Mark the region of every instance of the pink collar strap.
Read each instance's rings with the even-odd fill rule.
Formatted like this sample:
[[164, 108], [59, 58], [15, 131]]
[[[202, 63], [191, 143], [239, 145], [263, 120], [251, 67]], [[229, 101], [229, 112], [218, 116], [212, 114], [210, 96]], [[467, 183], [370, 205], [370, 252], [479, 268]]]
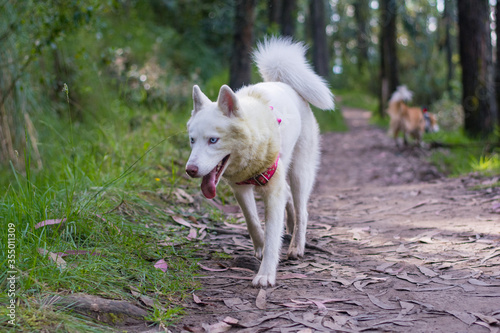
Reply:
[[263, 186], [267, 184], [275, 173], [277, 169], [279, 158], [279, 154], [274, 164], [265, 171], [246, 180], [241, 182], [238, 182], [235, 184], [240, 185], [248, 185]]

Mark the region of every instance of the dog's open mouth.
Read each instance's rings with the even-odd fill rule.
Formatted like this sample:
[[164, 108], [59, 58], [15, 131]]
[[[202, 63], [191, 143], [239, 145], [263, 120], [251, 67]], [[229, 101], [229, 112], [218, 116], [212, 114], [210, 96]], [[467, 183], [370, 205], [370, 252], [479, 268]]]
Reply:
[[226, 155], [210, 173], [203, 177], [201, 185], [201, 189], [203, 194], [206, 198], [211, 199], [216, 196], [216, 187], [225, 168], [230, 155]]

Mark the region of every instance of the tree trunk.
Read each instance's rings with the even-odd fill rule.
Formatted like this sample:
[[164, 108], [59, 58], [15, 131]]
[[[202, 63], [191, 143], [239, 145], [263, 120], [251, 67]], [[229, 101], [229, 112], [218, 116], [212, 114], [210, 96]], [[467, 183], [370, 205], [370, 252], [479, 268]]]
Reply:
[[471, 136], [485, 136], [492, 132], [496, 121], [497, 106], [494, 96], [493, 79], [492, 52], [489, 17], [490, 9], [488, 0], [458, 0], [459, 46], [461, 64], [462, 66], [462, 84], [463, 88], [462, 103], [464, 110], [465, 121], [464, 123], [466, 132]]
[[289, 36], [293, 37], [295, 32], [296, 14], [297, 0], [284, 0], [282, 4], [281, 13], [281, 34], [284, 36]]
[[500, 35], [500, 4], [498, 0], [495, 9], [496, 29], [495, 29], [497, 37], [496, 55], [495, 72], [495, 91], [497, 107], [497, 120], [499, 121], [498, 125], [500, 126], [500, 114], [498, 114], [498, 109], [500, 106], [500, 44], [500, 39], [499, 41]]
[[313, 62], [314, 68], [317, 74], [328, 80], [330, 72], [329, 65], [328, 46], [327, 41], [325, 21], [325, 4], [323, 0], [310, 0], [310, 16], [311, 30], [313, 42]]
[[355, 0], [354, 2], [355, 18], [357, 26], [357, 34], [356, 38], [357, 40], [358, 60], [358, 69], [362, 70], [368, 61], [368, 49], [370, 41], [369, 36], [369, 0]]
[[268, 4], [269, 24], [271, 26], [281, 26], [282, 6], [282, 0], [268, 0]]
[[230, 86], [233, 90], [237, 90], [243, 86], [251, 83], [251, 51], [253, 44], [253, 30], [255, 18], [255, 12], [256, 0], [239, 0], [236, 4], [235, 26], [235, 30], [232, 55], [230, 65]]
[[451, 36], [450, 31], [453, 19], [451, 14], [452, 8], [452, 0], [445, 0], [444, 2], [443, 21], [445, 33], [445, 37], [444, 46], [447, 68], [447, 76], [446, 89], [451, 96], [451, 92], [452, 94], [451, 81], [453, 80], [454, 72], [454, 67], [452, 59], [453, 54], [453, 50]]
[[396, 17], [397, 7], [396, 0], [380, 0], [380, 13], [381, 35], [380, 41], [381, 65], [381, 77], [380, 100], [380, 105], [379, 112], [381, 117], [384, 117], [384, 113], [387, 106], [387, 102], [390, 96], [396, 89], [399, 84], [398, 71], [398, 64], [396, 50]]

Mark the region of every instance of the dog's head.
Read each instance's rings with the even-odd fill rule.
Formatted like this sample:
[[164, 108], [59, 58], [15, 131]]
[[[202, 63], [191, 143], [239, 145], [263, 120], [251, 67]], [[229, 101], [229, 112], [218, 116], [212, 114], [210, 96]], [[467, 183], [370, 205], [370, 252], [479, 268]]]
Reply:
[[195, 178], [202, 177], [201, 189], [204, 196], [210, 199], [216, 196], [216, 187], [219, 182], [221, 177], [230, 163], [231, 158], [231, 154], [235, 146], [234, 141], [235, 139], [231, 132], [234, 131], [234, 120], [239, 117], [240, 106], [237, 98], [233, 91], [226, 85], [222, 86], [220, 90], [217, 102], [212, 102], [196, 84], [193, 88], [193, 108], [192, 115], [187, 124], [189, 138], [192, 150], [186, 166], [186, 173], [191, 177]]
[[423, 111], [425, 123], [425, 132], [430, 133], [439, 131], [439, 125], [438, 125], [436, 116], [433, 114], [428, 112], [427, 108], [423, 107]]

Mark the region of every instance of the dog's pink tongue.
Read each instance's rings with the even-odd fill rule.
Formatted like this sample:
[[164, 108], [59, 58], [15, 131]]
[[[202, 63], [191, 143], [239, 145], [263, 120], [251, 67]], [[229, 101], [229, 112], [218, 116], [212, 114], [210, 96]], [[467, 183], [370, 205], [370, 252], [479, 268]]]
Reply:
[[209, 199], [213, 199], [216, 195], [216, 183], [215, 185], [216, 177], [216, 168], [214, 168], [211, 172], [202, 178], [201, 189], [204, 196]]

